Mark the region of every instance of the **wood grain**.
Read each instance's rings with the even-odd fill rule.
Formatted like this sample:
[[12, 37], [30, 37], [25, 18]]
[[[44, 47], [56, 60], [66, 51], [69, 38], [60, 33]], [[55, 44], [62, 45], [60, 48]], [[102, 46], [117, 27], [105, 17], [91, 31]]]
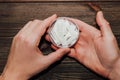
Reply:
[[97, 2], [97, 1], [104, 2], [108, 1], [113, 2], [120, 1], [120, 0], [0, 0], [0, 2], [76, 2], [74, 1], [79, 2], [87, 2], [85, 1], [89, 2], [87, 1], [91, 2], [89, 1], [94, 2], [92, 1]]
[[[42, 19], [42, 20], [55, 13], [59, 15], [57, 16], [65, 16], [79, 19], [91, 25], [94, 25], [95, 21], [95, 13], [87, 4], [90, 0], [47, 0], [24, 0], [18, 1], [20, 0], [0, 0], [1, 4], [0, 2], [0, 70], [1, 74], [6, 62], [12, 40], [13, 38], [17, 33], [24, 25], [26, 23], [31, 20], [38, 19]], [[58, 62], [54, 64], [47, 70], [41, 73], [40, 73], [29, 80], [107, 80], [99, 76], [74, 60], [68, 57], [66, 57], [61, 61], [63, 62]], [[116, 0], [112, 1], [108, 0], [92, 0], [94, 3], [94, 1], [98, 4], [99, 4], [103, 11], [106, 19], [110, 22], [113, 32], [115, 35], [117, 39], [120, 48], [120, 45], [120, 3]], [[45, 49], [43, 49], [44, 54], [47, 54], [53, 50], [49, 47], [51, 45], [47, 43], [46, 43], [43, 38], [44, 43], [45, 43], [49, 46]]]

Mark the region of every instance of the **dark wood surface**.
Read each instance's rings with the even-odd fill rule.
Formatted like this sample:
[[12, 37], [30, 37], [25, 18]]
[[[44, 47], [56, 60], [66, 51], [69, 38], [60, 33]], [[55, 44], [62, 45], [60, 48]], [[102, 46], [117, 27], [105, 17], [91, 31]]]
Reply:
[[[12, 40], [16, 33], [22, 28], [24, 24], [30, 20], [37, 19], [43, 19], [55, 13], [59, 15], [57, 16], [64, 16], [76, 18], [82, 20], [91, 25], [94, 25], [95, 23], [95, 15], [96, 13], [86, 4], [90, 1], [91, 2], [92, 1], [97, 4], [100, 5], [105, 15], [105, 18], [110, 22], [113, 32], [117, 39], [120, 48], [120, 4], [119, 0], [20, 0], [0, 0], [0, 73], [2, 73], [2, 71], [6, 63], [7, 57], [8, 56], [11, 43]], [[66, 57], [60, 62], [58, 62], [54, 64], [47, 70], [41, 73], [40, 73], [32, 78], [30, 79], [33, 80], [107, 80], [105, 79], [91, 71], [85, 67], [81, 64], [75, 61], [75, 60], [68, 57]], [[41, 47], [40, 47], [44, 53], [45, 54], [47, 54], [52, 51], [50, 47], [48, 43], [43, 39], [43, 43]], [[44, 45], [48, 45], [47, 47], [44, 47]]]
[[65, 2], [69, 2], [67, 1], [72, 2], [76, 2], [74, 1], [78, 2], [81, 2], [90, 1], [88, 2], [92, 1], [90, 2], [97, 1], [103, 2], [110, 1], [111, 2], [120, 1], [120, 0], [0, 0], [0, 2], [46, 2], [50, 1], [51, 3], [51, 1], [58, 2], [62, 1]]

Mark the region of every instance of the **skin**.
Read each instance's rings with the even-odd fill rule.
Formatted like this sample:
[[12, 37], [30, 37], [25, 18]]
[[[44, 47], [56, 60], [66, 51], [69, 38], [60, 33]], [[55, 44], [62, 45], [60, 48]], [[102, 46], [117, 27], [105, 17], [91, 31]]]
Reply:
[[[103, 15], [102, 11], [99, 11], [96, 16], [96, 21], [100, 28], [100, 30], [97, 29], [92, 26], [87, 24], [82, 21], [75, 19], [68, 18], [70, 20], [78, 25], [81, 32], [78, 40], [76, 44], [71, 49], [71, 53], [70, 51], [69, 56], [75, 59], [90, 69], [99, 74], [105, 77], [110, 79], [111, 80], [119, 80], [120, 78], [120, 69], [119, 71], [120, 65], [120, 51], [118, 46], [117, 43], [115, 36], [113, 34], [109, 24], [105, 19], [103, 16]], [[51, 45], [53, 49], [57, 50], [58, 48], [52, 44], [53, 45]], [[50, 41], [49, 37], [47, 34], [46, 38], [49, 42]]]
[[40, 50], [39, 51], [38, 45], [41, 39], [41, 38], [44, 34], [46, 30], [50, 24], [51, 23], [55, 20], [57, 16], [55, 15], [52, 16], [42, 21], [38, 20], [30, 21], [22, 28], [14, 38], [12, 44], [10, 52], [7, 63], [4, 70], [2, 76], [1, 74], [0, 80], [27, 80], [32, 76], [44, 70], [48, 67], [53, 63], [61, 59], [61, 57], [68, 53], [70, 50], [69, 48], [59, 49], [57, 51], [53, 52], [48, 55], [44, 56]]
[[[96, 19], [97, 22], [100, 27], [100, 30], [97, 29], [79, 20], [68, 18], [72, 21], [78, 25], [81, 32], [78, 40], [74, 46], [70, 49], [68, 48], [60, 49], [56, 47], [52, 44], [52, 49], [53, 47], [56, 51], [46, 56], [44, 56], [40, 50], [39, 51], [38, 45], [42, 36], [45, 32], [48, 27], [56, 18], [56, 15], [53, 15], [53, 16], [46, 19], [44, 21], [36, 20], [28, 22], [18, 34], [14, 37], [11, 48], [7, 63], [4, 70], [2, 76], [1, 74], [0, 80], [10, 80], [8, 79], [15, 80], [27, 80], [32, 76], [42, 71], [48, 67], [50, 65], [61, 58], [61, 57], [69, 52], [68, 56], [69, 56], [77, 60], [84, 65], [90, 69], [101, 75], [110, 79], [111, 80], [119, 80], [120, 78], [120, 51], [115, 38], [110, 27], [109, 23], [104, 19], [103, 14], [100, 10], [97, 14]], [[49, 37], [47, 34], [46, 38], [49, 42], [50, 41]]]
[[96, 20], [100, 28], [100, 30], [97, 29], [79, 20], [74, 19], [70, 19], [77, 24], [78, 24], [79, 28], [81, 32], [78, 42], [76, 43], [73, 49], [71, 49], [71, 54], [70, 52], [69, 56], [74, 58], [87, 67], [99, 74], [105, 77], [109, 78], [109, 76], [114, 69], [115, 64], [116, 64], [120, 57], [119, 54], [120, 54], [118, 44], [117, 46], [117, 42], [113, 34], [109, 24], [105, 19], [104, 20], [103, 14], [100, 10], [100, 12], [98, 12], [96, 16]]

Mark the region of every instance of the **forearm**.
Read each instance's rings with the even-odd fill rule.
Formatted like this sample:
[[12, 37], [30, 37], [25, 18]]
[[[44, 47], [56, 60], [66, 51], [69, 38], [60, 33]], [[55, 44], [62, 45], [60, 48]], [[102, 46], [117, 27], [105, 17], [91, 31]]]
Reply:
[[120, 58], [119, 58], [116, 63], [113, 69], [109, 75], [109, 79], [112, 80], [120, 80]]

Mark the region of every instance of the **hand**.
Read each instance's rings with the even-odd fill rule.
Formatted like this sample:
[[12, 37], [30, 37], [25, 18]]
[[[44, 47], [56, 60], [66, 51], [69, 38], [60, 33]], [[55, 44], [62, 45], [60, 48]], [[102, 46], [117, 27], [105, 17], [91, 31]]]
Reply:
[[119, 50], [116, 39], [115, 38], [110, 27], [109, 23], [104, 19], [102, 11], [100, 11], [97, 13], [96, 20], [97, 22], [100, 27], [100, 30], [97, 29], [79, 20], [75, 19], [70, 19], [78, 25], [81, 32], [80, 35], [79, 39], [75, 45], [73, 49], [71, 49], [71, 54], [70, 52], [69, 56], [74, 58], [83, 64], [87, 67], [99, 74], [105, 77], [108, 77], [109, 79], [109, 76], [114, 69], [114, 67], [119, 59], [120, 58], [119, 53], [120, 53]]
[[46, 30], [51, 23], [56, 19], [56, 15], [54, 15], [48, 18], [43, 21], [39, 20], [29, 21], [18, 33], [14, 38], [12, 44], [10, 51], [10, 52], [7, 63], [4, 70], [0, 80], [26, 80], [30, 78], [32, 76], [42, 71], [48, 67], [50, 65], [61, 58], [64, 55], [70, 51], [69, 48], [59, 49], [56, 51], [47, 55], [46, 56], [42, 54], [43, 53], [39, 50], [38, 46], [42, 36], [43, 36]]
[[[115, 38], [110, 27], [109, 23], [104, 19], [102, 11], [100, 11], [97, 13], [96, 20], [97, 22], [100, 27], [100, 30], [97, 29], [79, 20], [70, 18], [70, 20], [77, 24], [78, 25], [81, 32], [80, 33], [79, 39], [75, 45], [74, 45], [72, 49], [71, 47], [71, 52], [69, 54], [70, 57], [74, 58], [79, 61], [79, 62], [83, 64], [90, 69], [103, 76], [108, 78], [112, 79], [111, 76], [112, 76], [111, 73], [114, 72], [115, 69], [119, 64], [119, 67], [117, 70], [116, 68], [116, 72], [118, 70], [120, 73], [120, 69], [119, 71], [120, 65], [120, 64], [117, 63], [119, 63], [120, 63], [120, 58], [119, 53], [120, 53], [119, 50], [116, 39]], [[52, 44], [53, 45], [51, 45], [53, 49], [57, 50], [58, 48]], [[50, 41], [49, 37], [47, 34], [46, 38], [49, 42]], [[117, 66], [116, 63], [117, 64], [118, 64]]]

